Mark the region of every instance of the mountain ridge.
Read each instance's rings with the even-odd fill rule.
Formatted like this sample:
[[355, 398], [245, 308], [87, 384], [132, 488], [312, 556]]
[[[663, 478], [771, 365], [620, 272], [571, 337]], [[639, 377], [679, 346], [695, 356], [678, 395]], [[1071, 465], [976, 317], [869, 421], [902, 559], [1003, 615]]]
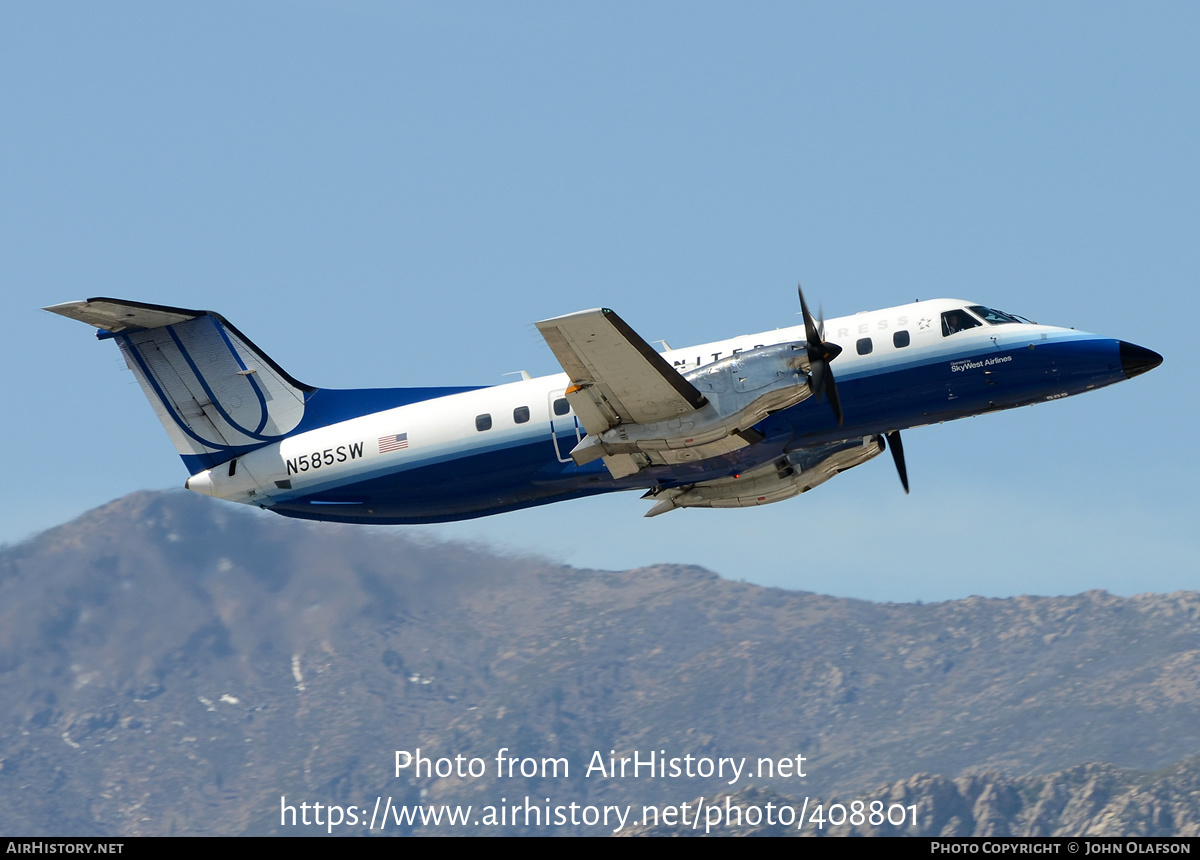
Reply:
[[[1200, 595], [1190, 592], [1122, 598], [1098, 590], [1065, 597], [981, 598], [922, 604], [878, 604], [731, 582], [701, 568], [664, 564], [633, 571], [592, 571], [379, 529], [291, 521], [236, 509], [183, 492], [144, 492], [118, 500], [0, 552], [0, 797], [30, 832], [177, 833], [275, 833], [281, 794], [338, 802], [383, 795], [479, 805], [503, 789], [591, 801], [654, 802], [664, 788], [634, 780], [411, 779], [394, 775], [393, 751], [415, 749], [488, 758], [501, 748], [538, 757], [564, 757], [581, 773], [593, 753], [665, 750], [674, 755], [807, 757], [806, 794], [866, 793], [928, 772], [952, 781], [988, 771], [1008, 780], [1061, 772], [1089, 761], [1142, 772], [1172, 767], [1200, 751]], [[670, 797], [708, 796], [723, 789], [712, 778], [669, 782]], [[794, 794], [796, 784], [777, 779], [761, 789]]]

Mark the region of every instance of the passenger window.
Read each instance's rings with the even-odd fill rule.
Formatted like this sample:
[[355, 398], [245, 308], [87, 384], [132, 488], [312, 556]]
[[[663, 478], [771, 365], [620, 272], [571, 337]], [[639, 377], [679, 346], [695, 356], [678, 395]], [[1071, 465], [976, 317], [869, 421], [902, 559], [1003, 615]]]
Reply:
[[526, 406], [521, 406], [514, 409], [513, 416], [514, 422], [518, 424], [527, 423], [530, 419], [530, 409]]
[[492, 419], [490, 414], [484, 413], [476, 417], [475, 422], [476, 429], [481, 432], [491, 429], [492, 425]]
[[858, 339], [856, 343], [857, 351], [859, 355], [865, 355], [870, 354], [873, 350], [872, 338], [868, 337]]
[[570, 410], [570, 405], [566, 398], [557, 398], [553, 404], [553, 411], [555, 415], [560, 416], [566, 415]]
[[909, 346], [910, 342], [910, 335], [908, 330], [899, 330], [893, 333], [893, 343], [895, 348], [903, 348]]

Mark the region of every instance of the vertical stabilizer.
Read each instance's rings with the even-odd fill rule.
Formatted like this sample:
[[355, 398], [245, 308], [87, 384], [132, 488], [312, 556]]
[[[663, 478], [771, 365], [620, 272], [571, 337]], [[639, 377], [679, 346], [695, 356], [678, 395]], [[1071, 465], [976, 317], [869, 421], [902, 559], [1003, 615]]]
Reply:
[[45, 309], [98, 327], [98, 337], [113, 338], [192, 474], [264, 445], [281, 440], [297, 427], [304, 415], [307, 396], [316, 390], [292, 378], [219, 314], [104, 298], [51, 306]]

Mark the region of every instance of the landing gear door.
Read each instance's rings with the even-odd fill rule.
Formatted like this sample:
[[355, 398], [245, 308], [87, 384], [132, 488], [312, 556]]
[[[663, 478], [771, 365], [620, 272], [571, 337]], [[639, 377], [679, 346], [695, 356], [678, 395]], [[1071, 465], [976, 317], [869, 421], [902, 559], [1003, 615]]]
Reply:
[[568, 453], [583, 439], [582, 429], [565, 396], [565, 389], [549, 393], [548, 404], [551, 436], [556, 456], [559, 462], [566, 463], [573, 462]]

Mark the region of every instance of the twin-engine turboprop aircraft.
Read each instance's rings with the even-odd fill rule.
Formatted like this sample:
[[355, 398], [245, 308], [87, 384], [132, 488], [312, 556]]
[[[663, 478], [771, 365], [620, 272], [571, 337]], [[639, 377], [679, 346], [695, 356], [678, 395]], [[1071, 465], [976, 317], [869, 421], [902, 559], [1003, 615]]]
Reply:
[[906, 493], [908, 486], [900, 430], [1074, 395], [1130, 378], [1160, 365], [1161, 355], [1136, 345], [1074, 330], [1043, 325], [971, 302], [941, 298], [817, 323], [800, 294], [804, 325], [658, 353], [610, 309], [589, 310], [536, 323], [566, 373], [489, 387], [341, 390], [316, 388], [296, 381], [219, 314], [100, 297], [46, 309], [94, 325], [100, 338], [115, 340], [187, 466], [189, 490], [302, 518], [357, 523], [432, 523], [470, 518], [616, 490], [642, 489], [652, 504], [647, 517], [686, 507], [747, 507], [779, 501], [802, 493], [890, 448]]

